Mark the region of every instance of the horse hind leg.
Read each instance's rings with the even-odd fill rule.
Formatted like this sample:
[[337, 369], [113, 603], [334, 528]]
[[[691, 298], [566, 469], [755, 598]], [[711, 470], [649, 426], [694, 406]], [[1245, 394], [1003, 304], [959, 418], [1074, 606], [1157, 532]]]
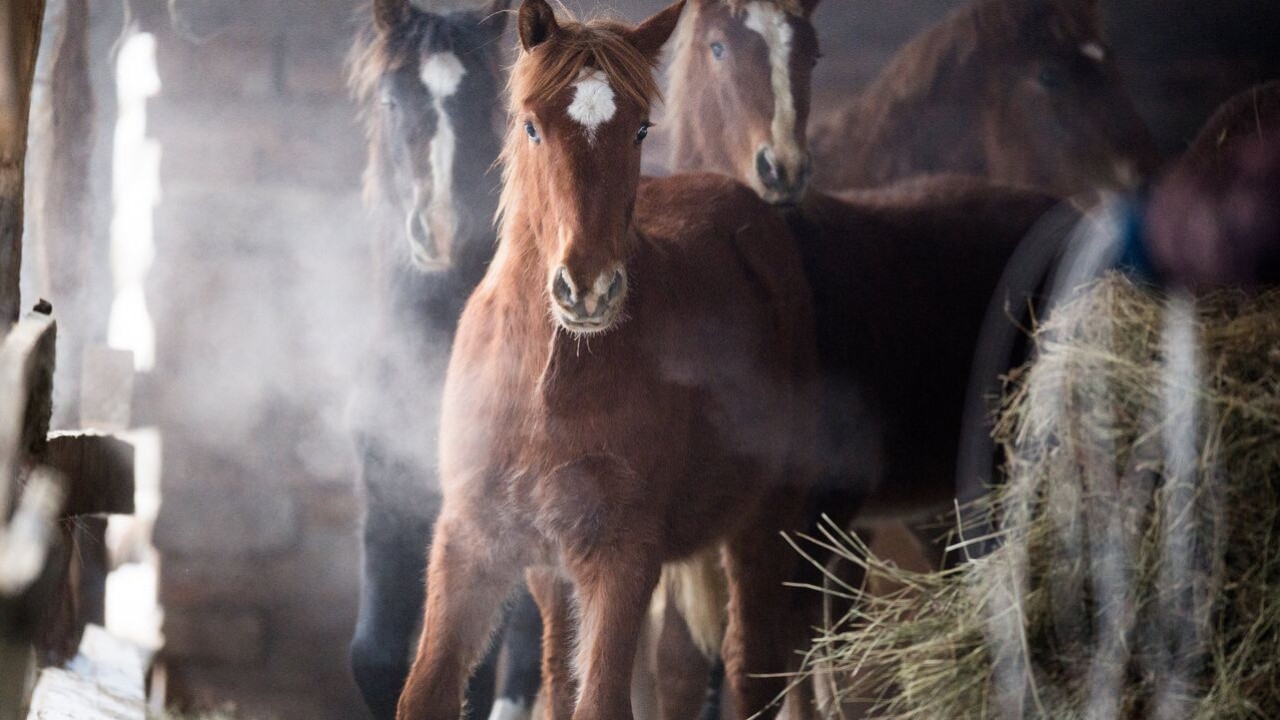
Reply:
[[575, 638], [573, 589], [568, 581], [560, 577], [554, 569], [546, 567], [530, 568], [526, 574], [528, 588], [540, 612], [543, 631], [542, 642], [541, 686], [546, 715], [544, 720], [570, 720], [573, 715], [577, 692], [577, 683], [573, 673], [572, 656]]
[[431, 550], [423, 628], [416, 656], [398, 706], [397, 717], [403, 720], [456, 720], [462, 715], [464, 688], [489, 645], [501, 617], [501, 611], [522, 567], [517, 552], [506, 552], [490, 538], [494, 535], [478, 528], [466, 518], [451, 514], [447, 503], [437, 524]]
[[540, 668], [543, 626], [538, 606], [525, 584], [521, 584], [508, 610], [508, 615], [502, 636], [502, 646], [505, 658], [497, 699], [488, 720], [530, 720], [541, 682]]
[[795, 591], [785, 585], [793, 576], [797, 563], [797, 554], [778, 534], [792, 529], [801, 515], [802, 493], [780, 488], [771, 495], [738, 534], [726, 541], [723, 555], [730, 588], [729, 620], [722, 654], [732, 702], [738, 717], [768, 719], [776, 716], [789, 683], [783, 673], [796, 670], [798, 663], [796, 651], [802, 648], [806, 639], [804, 616], [795, 605]]

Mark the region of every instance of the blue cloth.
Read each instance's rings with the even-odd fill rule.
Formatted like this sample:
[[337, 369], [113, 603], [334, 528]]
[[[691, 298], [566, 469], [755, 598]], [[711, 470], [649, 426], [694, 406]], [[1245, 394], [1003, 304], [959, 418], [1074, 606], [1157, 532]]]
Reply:
[[1145, 227], [1146, 193], [1140, 191], [1124, 201], [1120, 232], [1120, 250], [1116, 263], [1118, 269], [1142, 281], [1158, 284], [1160, 279], [1146, 244]]

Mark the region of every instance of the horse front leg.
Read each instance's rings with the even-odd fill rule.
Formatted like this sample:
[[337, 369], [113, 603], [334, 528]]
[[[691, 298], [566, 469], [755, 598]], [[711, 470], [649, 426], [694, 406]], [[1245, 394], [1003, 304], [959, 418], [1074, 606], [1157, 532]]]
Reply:
[[451, 509], [448, 499], [436, 527], [429, 564], [424, 624], [416, 656], [398, 706], [398, 720], [458, 720], [462, 712], [464, 688], [473, 670], [482, 657], [499, 622], [501, 610], [521, 570], [520, 554], [502, 545], [500, 534], [482, 528], [470, 518]]
[[540, 502], [538, 523], [553, 547], [558, 548], [562, 563], [573, 580], [578, 609], [576, 671], [580, 689], [573, 720], [632, 720], [631, 683], [639, 638], [660, 573], [660, 518], [656, 513], [651, 484], [635, 474], [626, 463], [611, 455], [593, 455], [565, 464], [544, 480], [536, 493]]
[[569, 560], [569, 566], [576, 585], [580, 609], [579, 649], [576, 662], [581, 690], [573, 720], [629, 720], [633, 718], [631, 702], [631, 683], [640, 635], [646, 618], [649, 601], [660, 575], [660, 564], [655, 553], [648, 549], [616, 547]]

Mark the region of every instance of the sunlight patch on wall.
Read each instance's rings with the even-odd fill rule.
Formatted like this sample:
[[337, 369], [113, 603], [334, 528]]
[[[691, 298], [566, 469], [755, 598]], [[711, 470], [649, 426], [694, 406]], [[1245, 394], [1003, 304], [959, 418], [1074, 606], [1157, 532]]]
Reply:
[[153, 212], [160, 199], [160, 144], [147, 136], [146, 101], [160, 92], [160, 79], [156, 67], [155, 38], [149, 33], [134, 33], [122, 44], [117, 62], [117, 87], [119, 110], [114, 140], [113, 214], [111, 229], [112, 274], [115, 291], [108, 330], [108, 342], [111, 347], [133, 351], [137, 371], [148, 371], [154, 366], [155, 354], [154, 328], [146, 304], [143, 284], [154, 259]]

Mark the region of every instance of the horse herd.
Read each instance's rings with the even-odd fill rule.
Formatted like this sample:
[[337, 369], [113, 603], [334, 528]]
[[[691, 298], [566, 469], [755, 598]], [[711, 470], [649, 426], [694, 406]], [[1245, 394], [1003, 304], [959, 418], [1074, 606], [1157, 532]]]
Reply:
[[[1123, 91], [1092, 0], [974, 0], [905, 46], [867, 90], [845, 107], [811, 112], [811, 80], [820, 56], [813, 0], [681, 0], [637, 26], [559, 16], [545, 0], [491, 0], [486, 8], [438, 15], [401, 0], [375, 0], [351, 55], [350, 76], [368, 131], [367, 197], [375, 208], [382, 312], [351, 408], [366, 501], [362, 595], [352, 658], [355, 677], [374, 716], [438, 720], [528, 717], [537, 696], [551, 718], [681, 717], [661, 697], [668, 679], [649, 662], [653, 642], [714, 663], [702, 717], [720, 717], [719, 676], [735, 717], [774, 715], [822, 610], [821, 596], [792, 585], [821, 583], [821, 570], [801, 561], [781, 535], [805, 530], [823, 514], [842, 524], [916, 516], [949, 507], [963, 485], [962, 440], [982, 418], [981, 397], [1009, 365], [974, 363], [992, 313], [1011, 327], [1039, 290], [1038, 280], [1012, 281], [1006, 267], [1029, 235], [1055, 252], [1078, 216], [1059, 201], [1087, 190], [1132, 188], [1161, 162], [1150, 135]], [[669, 177], [642, 177], [642, 149], [649, 132], [666, 133]], [[690, 627], [684, 639], [655, 635], [650, 614], [654, 593]], [[802, 684], [787, 696], [787, 712], [802, 718], [815, 711], [814, 688]], [[670, 74], [662, 117], [654, 71], [668, 46]], [[509, 16], [516, 17], [517, 57], [506, 71], [502, 41]]]

